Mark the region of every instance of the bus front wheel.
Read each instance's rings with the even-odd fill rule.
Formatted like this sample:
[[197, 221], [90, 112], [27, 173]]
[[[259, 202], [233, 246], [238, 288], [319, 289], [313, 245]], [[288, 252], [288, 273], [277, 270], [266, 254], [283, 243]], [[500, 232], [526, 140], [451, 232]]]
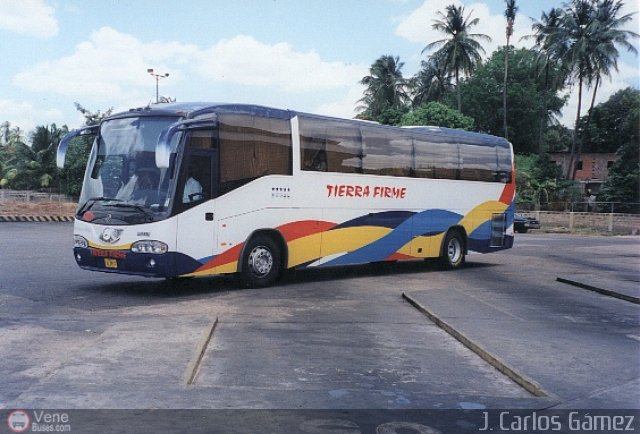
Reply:
[[447, 234], [444, 240], [442, 252], [440, 259], [442, 266], [446, 269], [455, 269], [460, 267], [465, 261], [465, 243], [463, 234], [457, 230], [450, 230]]
[[252, 238], [245, 247], [243, 257], [242, 267], [240, 273], [240, 279], [244, 286], [253, 288], [270, 286], [279, 276], [281, 267], [280, 251], [276, 242], [269, 236], [259, 235]]

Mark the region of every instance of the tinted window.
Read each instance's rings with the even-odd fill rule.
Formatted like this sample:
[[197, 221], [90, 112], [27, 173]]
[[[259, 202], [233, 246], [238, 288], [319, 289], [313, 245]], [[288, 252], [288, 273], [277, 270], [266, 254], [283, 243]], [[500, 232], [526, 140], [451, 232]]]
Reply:
[[506, 146], [498, 146], [496, 149], [498, 168], [494, 181], [505, 183], [511, 182], [512, 178], [512, 159], [510, 147]]
[[344, 121], [308, 118], [300, 117], [301, 159], [301, 169], [309, 171], [322, 171], [352, 173], [362, 173], [362, 145], [359, 127]]
[[191, 132], [188, 141], [188, 147], [192, 149], [212, 149], [216, 147], [216, 141], [212, 130], [196, 130]]
[[458, 145], [454, 140], [438, 135], [432, 135], [415, 133], [412, 142], [412, 148], [407, 156], [411, 162], [410, 176], [421, 178], [457, 179], [459, 172], [459, 154]]
[[510, 182], [512, 169], [510, 147], [506, 144], [490, 143], [482, 136], [452, 134], [435, 129], [433, 133], [426, 131], [401, 130], [378, 126], [329, 119], [300, 117], [301, 149], [301, 170], [372, 174], [376, 175], [444, 179], [457, 179], [490, 182]]
[[288, 120], [255, 117], [242, 114], [220, 114], [219, 119], [220, 179], [220, 193], [223, 194], [262, 176], [278, 174], [283, 175], [290, 175], [292, 171], [292, 153], [290, 124]]
[[461, 166], [460, 179], [467, 180], [491, 182], [494, 181], [495, 174], [497, 167], [496, 153], [493, 146], [489, 146], [477, 144], [462, 143], [459, 145], [460, 155], [460, 162]]
[[417, 135], [413, 140], [413, 170], [414, 176], [421, 178], [435, 178], [435, 165], [434, 167], [435, 159], [433, 153], [434, 151], [432, 142], [425, 138]]
[[395, 131], [379, 127], [369, 127], [365, 126], [361, 128], [364, 149], [363, 164], [363, 173], [376, 175], [397, 176], [402, 176], [406, 177], [411, 176], [412, 160], [412, 140], [409, 136], [404, 137], [400, 135]]

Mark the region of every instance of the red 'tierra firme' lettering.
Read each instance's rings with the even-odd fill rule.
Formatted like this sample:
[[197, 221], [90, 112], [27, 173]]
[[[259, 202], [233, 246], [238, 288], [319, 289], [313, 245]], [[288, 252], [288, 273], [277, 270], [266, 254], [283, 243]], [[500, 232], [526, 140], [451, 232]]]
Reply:
[[329, 184], [326, 186], [327, 190], [327, 197], [368, 198], [366, 197], [393, 199], [405, 199], [407, 192], [407, 187], [401, 187], [378, 186], [358, 185], [335, 185]]

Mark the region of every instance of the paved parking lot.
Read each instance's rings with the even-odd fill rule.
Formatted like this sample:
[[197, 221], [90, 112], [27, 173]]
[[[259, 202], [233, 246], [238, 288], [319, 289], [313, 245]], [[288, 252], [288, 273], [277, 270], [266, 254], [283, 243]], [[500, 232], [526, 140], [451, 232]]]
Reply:
[[[0, 408], [237, 408], [326, 409], [555, 408], [639, 408], [640, 398], [640, 334], [638, 305], [556, 281], [563, 276], [633, 292], [640, 278], [640, 239], [629, 237], [581, 237], [545, 234], [518, 235], [514, 250], [490, 255], [471, 255], [465, 268], [454, 272], [439, 271], [433, 263], [388, 264], [293, 273], [273, 288], [254, 290], [237, 289], [232, 278], [196, 279], [178, 283], [78, 270], [71, 254], [71, 223], [0, 223], [0, 337], [2, 382]], [[414, 301], [544, 392], [537, 397], [461, 343], [407, 301]]]

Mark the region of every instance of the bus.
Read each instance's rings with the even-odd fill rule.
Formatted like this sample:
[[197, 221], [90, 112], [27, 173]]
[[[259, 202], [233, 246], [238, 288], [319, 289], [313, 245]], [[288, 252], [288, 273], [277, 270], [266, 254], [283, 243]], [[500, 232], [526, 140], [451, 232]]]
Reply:
[[76, 262], [82, 269], [156, 277], [176, 278], [237, 273], [245, 286], [260, 287], [272, 284], [285, 270], [432, 258], [438, 258], [447, 269], [460, 268], [469, 252], [487, 253], [507, 249], [513, 246], [513, 228], [515, 181], [512, 145], [505, 138], [439, 127], [392, 127], [368, 121], [343, 119], [247, 104], [195, 103], [156, 104], [111, 115], [96, 125], [71, 131], [59, 144], [56, 164], [63, 168], [67, 147], [76, 137], [94, 137], [74, 223], [73, 249]]

